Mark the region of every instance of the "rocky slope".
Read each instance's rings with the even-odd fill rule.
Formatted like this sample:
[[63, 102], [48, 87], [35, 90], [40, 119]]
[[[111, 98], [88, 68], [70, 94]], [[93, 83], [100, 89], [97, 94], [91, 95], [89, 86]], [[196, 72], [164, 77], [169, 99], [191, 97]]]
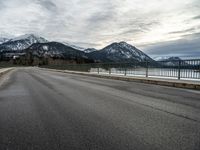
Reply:
[[31, 45], [30, 47], [25, 50], [26, 53], [30, 53], [34, 56], [37, 56], [41, 58], [54, 58], [58, 59], [73, 60], [88, 60], [88, 58], [86, 54], [82, 51], [75, 49], [64, 44], [56, 42], [50, 42], [46, 43], [36, 43]]
[[121, 42], [119, 43], [114, 43], [98, 51], [95, 51], [88, 54], [89, 56], [89, 58], [93, 59], [97, 62], [125, 62], [140, 61], [138, 62], [145, 61], [154, 61], [150, 57], [135, 47], [125, 42]]

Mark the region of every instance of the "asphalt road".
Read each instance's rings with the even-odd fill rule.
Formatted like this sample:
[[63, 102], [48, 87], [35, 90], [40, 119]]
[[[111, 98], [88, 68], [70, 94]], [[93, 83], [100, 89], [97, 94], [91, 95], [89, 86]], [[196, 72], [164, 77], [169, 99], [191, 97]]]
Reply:
[[106, 79], [67, 74], [42, 70], [35, 68], [21, 68], [11, 72], [7, 75], [0, 79], [0, 150], [97, 150], [178, 150], [200, 150], [200, 92], [196, 91], [167, 87]]

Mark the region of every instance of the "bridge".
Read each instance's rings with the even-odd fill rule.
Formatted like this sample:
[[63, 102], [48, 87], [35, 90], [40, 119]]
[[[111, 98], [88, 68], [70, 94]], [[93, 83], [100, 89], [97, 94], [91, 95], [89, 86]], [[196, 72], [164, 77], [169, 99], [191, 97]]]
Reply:
[[115, 150], [130, 149], [141, 150], [150, 149], [177, 150], [200, 149], [200, 92], [195, 90], [182, 89], [141, 83], [99, 78], [52, 71], [35, 67], [29, 67], [27, 68], [15, 68], [7, 74], [0, 77], [0, 149], [94, 149]]

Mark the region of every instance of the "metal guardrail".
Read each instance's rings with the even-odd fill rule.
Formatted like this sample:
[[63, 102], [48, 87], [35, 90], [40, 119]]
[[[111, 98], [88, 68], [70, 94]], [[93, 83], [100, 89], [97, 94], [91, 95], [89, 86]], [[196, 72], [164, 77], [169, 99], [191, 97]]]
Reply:
[[43, 66], [41, 67], [55, 69], [69, 70], [87, 72], [102, 74], [112, 74], [130, 76], [134, 76], [155, 77], [171, 77], [179, 79], [179, 80], [183, 78], [194, 79], [200, 79], [200, 59], [195, 59], [191, 60], [180, 60], [166, 61], [162, 61], [146, 62], [148, 61], [142, 62], [122, 63], [103, 63], [83, 64], [72, 64], [52, 65]]

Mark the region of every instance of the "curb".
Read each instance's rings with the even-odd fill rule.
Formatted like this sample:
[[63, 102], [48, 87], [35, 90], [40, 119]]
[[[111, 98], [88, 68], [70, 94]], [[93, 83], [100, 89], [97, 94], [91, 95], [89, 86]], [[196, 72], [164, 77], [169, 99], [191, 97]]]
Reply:
[[12, 70], [13, 70], [13, 68], [9, 68], [11, 69], [8, 69], [4, 71], [0, 72], [0, 77], [6, 74]]
[[200, 90], [200, 82], [198, 83], [190, 83], [182, 81], [175, 81], [171, 80], [169, 81], [160, 79], [143, 78], [130, 77], [120, 76], [115, 76], [96, 74], [91, 74], [82, 72], [78, 72], [63, 70], [49, 69], [43, 68], [39, 68], [42, 69], [57, 72], [67, 73], [71, 74], [82, 75], [86, 76], [102, 78], [118, 80], [124, 81], [135, 82], [148, 84], [152, 84], [164, 86], [180, 88], [191, 89], [196, 90]]

